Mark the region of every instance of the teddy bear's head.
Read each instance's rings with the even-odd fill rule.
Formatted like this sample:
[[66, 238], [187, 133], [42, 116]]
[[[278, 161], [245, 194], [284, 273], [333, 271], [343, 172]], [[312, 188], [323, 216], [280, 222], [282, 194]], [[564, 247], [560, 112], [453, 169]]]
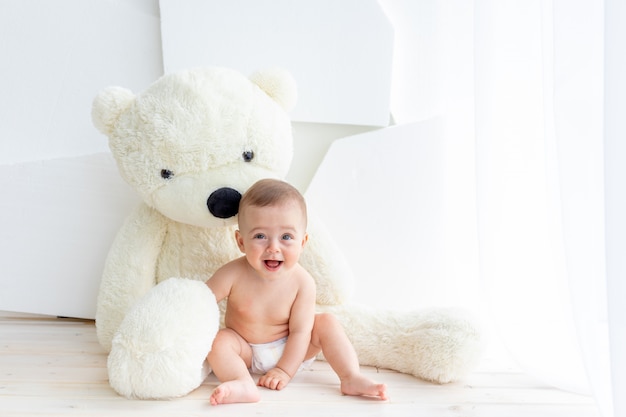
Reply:
[[109, 145], [122, 176], [139, 194], [145, 203], [173, 220], [201, 227], [212, 227], [235, 222], [240, 196], [259, 178], [284, 178], [291, 163], [293, 142], [288, 111], [294, 106], [296, 99], [296, 84], [287, 72], [277, 69], [260, 71], [248, 78], [233, 70], [221, 68], [199, 68], [163, 76], [138, 96], [125, 88], [111, 87], [100, 92], [94, 100], [92, 111], [93, 124], [109, 138]]

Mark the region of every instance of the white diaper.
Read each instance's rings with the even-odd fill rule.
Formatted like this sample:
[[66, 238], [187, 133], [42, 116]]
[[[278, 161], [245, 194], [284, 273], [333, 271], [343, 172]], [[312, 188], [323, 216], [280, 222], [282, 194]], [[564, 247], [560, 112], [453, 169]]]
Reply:
[[[257, 374], [264, 374], [271, 369], [275, 368], [283, 353], [287, 339], [287, 337], [285, 337], [272, 342], [261, 344], [249, 344], [252, 349], [252, 355], [251, 372]], [[310, 367], [310, 366], [315, 359], [314, 357], [304, 361], [298, 370], [306, 369]]]

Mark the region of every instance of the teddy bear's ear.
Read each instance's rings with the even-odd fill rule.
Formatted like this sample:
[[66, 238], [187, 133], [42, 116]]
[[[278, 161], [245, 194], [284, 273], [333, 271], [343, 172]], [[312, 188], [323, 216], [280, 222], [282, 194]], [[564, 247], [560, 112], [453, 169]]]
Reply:
[[250, 80], [264, 91], [268, 95], [278, 103], [281, 107], [287, 111], [292, 110], [295, 106], [297, 99], [297, 88], [295, 80], [289, 72], [283, 69], [277, 68], [272, 68], [255, 72], [250, 76]]
[[101, 132], [107, 135], [111, 133], [119, 117], [130, 105], [134, 101], [135, 95], [130, 90], [119, 87], [108, 87], [100, 92], [95, 98], [92, 105], [92, 121], [95, 127]]

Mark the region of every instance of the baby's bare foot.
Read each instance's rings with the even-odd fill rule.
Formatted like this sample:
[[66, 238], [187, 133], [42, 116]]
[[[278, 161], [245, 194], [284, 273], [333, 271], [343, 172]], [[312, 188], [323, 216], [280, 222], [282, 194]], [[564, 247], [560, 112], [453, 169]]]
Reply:
[[260, 399], [260, 395], [256, 386], [252, 381], [252, 383], [245, 381], [234, 380], [232, 381], [228, 381], [221, 384], [214, 390], [210, 398], [210, 403], [213, 405], [233, 403], [245, 403], [258, 402]]
[[341, 382], [341, 391], [344, 395], [361, 396], [377, 397], [382, 400], [387, 400], [386, 385], [376, 383], [362, 375], [358, 374], [350, 377], [344, 378]]

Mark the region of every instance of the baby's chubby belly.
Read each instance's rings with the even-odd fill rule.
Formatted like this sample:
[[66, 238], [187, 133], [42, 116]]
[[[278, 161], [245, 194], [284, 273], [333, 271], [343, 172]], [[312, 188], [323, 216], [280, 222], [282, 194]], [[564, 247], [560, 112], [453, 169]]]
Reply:
[[227, 310], [225, 317], [225, 325], [236, 332], [249, 343], [256, 344], [262, 344], [272, 342], [282, 338], [288, 336], [289, 332], [288, 323], [274, 324], [268, 323], [259, 317], [254, 321], [247, 320]]

